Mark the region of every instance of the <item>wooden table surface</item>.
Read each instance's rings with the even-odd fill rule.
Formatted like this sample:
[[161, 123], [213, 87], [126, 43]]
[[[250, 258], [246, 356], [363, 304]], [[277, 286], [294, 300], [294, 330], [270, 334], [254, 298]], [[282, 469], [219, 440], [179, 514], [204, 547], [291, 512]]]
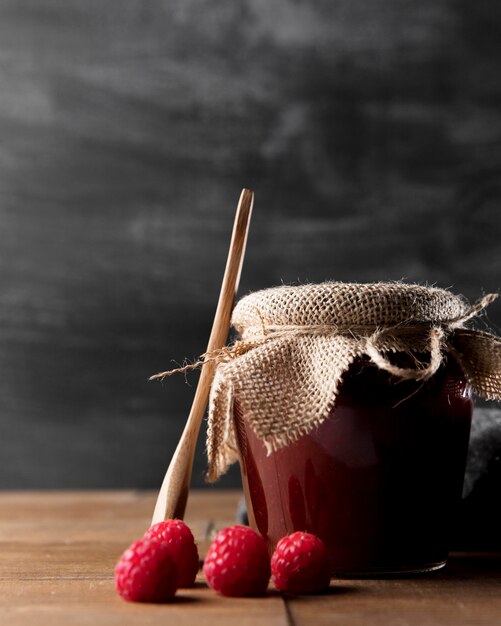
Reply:
[[[165, 605], [132, 604], [121, 601], [114, 589], [113, 566], [124, 548], [147, 528], [153, 508], [155, 494], [141, 492], [87, 492], [0, 492], [0, 624], [11, 626], [38, 624], [42, 626], [73, 625], [195, 624], [199, 626], [217, 624], [262, 625], [343, 624], [352, 626], [376, 624], [408, 626], [423, 625], [496, 625], [501, 623], [501, 554], [453, 554], [446, 570], [427, 577], [377, 580], [333, 580], [329, 592], [324, 595], [285, 598], [271, 589], [266, 597], [239, 599], [223, 598], [207, 588], [200, 573], [195, 589], [180, 591], [172, 603]], [[236, 508], [240, 495], [237, 491], [208, 491], [191, 493], [186, 520], [193, 530], [203, 556], [214, 530], [234, 523]]]

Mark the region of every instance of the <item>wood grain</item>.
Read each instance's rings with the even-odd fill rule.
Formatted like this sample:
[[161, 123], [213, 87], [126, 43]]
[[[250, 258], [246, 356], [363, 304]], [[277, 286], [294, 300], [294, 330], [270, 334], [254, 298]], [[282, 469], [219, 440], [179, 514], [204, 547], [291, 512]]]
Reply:
[[[184, 425], [194, 392], [181, 377], [162, 384], [147, 383], [149, 375], [201, 354], [206, 345], [225, 261], [235, 195], [245, 185], [259, 196], [240, 293], [286, 282], [331, 279], [371, 281], [404, 278], [452, 287], [472, 299], [500, 288], [501, 192], [501, 7], [492, 1], [406, 0], [360, 0], [312, 1], [219, 0], [215, 3], [154, 0], [5, 0], [0, 3], [0, 488], [158, 487]], [[200, 445], [192, 479], [201, 487], [206, 462]], [[489, 310], [489, 320], [501, 328], [501, 301]], [[238, 485], [236, 472], [227, 481]]]
[[[459, 554], [453, 556], [447, 569], [440, 573], [423, 577], [379, 580], [333, 580], [328, 594], [314, 596], [282, 597], [271, 589], [264, 598], [226, 599], [208, 589], [200, 572], [195, 589], [180, 590], [174, 602], [167, 605], [131, 604], [121, 600], [114, 589], [113, 568], [118, 557], [128, 544], [142, 535], [148, 523], [155, 498], [155, 493], [103, 491], [61, 492], [0, 492], [0, 623], [15, 626], [31, 626], [38, 624], [81, 626], [89, 624], [119, 624], [123, 626], [170, 623], [208, 626], [225, 625], [321, 626], [325, 624], [400, 626], [424, 626], [430, 624], [445, 626], [498, 625], [501, 608], [501, 553]], [[193, 529], [202, 557], [207, 550], [211, 536], [220, 528], [234, 523], [234, 514], [241, 495], [239, 491], [206, 490], [193, 493], [189, 501], [186, 520]]]
[[451, 558], [447, 570], [429, 577], [387, 580], [344, 581], [331, 585], [331, 594], [315, 598], [307, 597], [286, 600], [294, 624], [316, 624], [320, 626], [335, 624], [348, 624], [352, 626], [364, 626], [368, 624], [422, 626], [431, 624], [438, 626], [468, 626], [474, 624], [494, 625], [498, 623], [501, 610], [501, 554], [492, 555], [457, 554]]
[[[17, 626], [32, 625], [41, 621], [50, 625], [119, 624], [126, 626], [137, 624], [161, 624], [168, 620], [181, 624], [233, 624], [286, 626], [287, 620], [282, 600], [277, 593], [265, 599], [237, 599], [223, 598], [208, 590], [200, 573], [196, 588], [179, 591], [174, 602], [168, 605], [143, 605], [126, 603], [119, 598], [114, 588], [113, 567], [121, 552], [147, 528], [155, 498], [154, 493], [112, 492], [74, 492], [42, 493], [0, 493], [0, 622]], [[195, 535], [202, 556], [207, 550], [210, 538], [218, 529], [233, 523], [240, 492], [209, 491], [195, 493], [190, 500], [186, 519]]]

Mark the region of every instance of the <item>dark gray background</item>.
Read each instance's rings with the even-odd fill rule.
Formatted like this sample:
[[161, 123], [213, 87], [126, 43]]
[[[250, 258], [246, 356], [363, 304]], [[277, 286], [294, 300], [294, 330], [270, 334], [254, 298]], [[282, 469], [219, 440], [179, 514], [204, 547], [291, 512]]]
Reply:
[[[241, 293], [283, 282], [332, 279], [369, 281], [402, 278], [450, 287], [472, 299], [500, 288], [501, 112], [501, 3], [484, 0], [214, 0], [2, 0], [0, 12], [0, 487], [155, 487], [160, 483], [190, 406], [197, 377], [170, 379], [162, 385], [147, 382], [148, 375], [205, 350], [223, 270], [235, 205], [242, 186], [256, 190], [255, 212], [241, 284]], [[201, 446], [194, 473], [195, 484], [202, 485], [205, 462]], [[491, 306], [490, 323], [501, 325], [501, 305]], [[236, 484], [236, 471], [221, 484]]]

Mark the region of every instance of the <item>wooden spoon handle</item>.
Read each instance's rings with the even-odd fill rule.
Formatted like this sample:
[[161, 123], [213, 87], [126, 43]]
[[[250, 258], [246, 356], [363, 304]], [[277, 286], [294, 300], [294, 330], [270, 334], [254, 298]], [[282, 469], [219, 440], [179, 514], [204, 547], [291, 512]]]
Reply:
[[[202, 368], [191, 410], [184, 429], [167, 471], [158, 496], [151, 524], [174, 518], [183, 519], [187, 501], [197, 440], [200, 428], [207, 404], [215, 368], [214, 361], [208, 361]], [[239, 282], [245, 250], [254, 196], [253, 192], [247, 189], [243, 189], [238, 203], [229, 251], [217, 307], [207, 349], [207, 353], [220, 349], [225, 345], [229, 331], [231, 314]]]

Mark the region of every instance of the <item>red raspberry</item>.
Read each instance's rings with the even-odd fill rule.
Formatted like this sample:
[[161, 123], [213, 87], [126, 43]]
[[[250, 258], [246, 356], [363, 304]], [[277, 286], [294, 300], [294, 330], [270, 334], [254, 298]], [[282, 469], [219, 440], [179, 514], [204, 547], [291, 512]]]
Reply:
[[172, 598], [175, 594], [177, 585], [176, 567], [170, 552], [169, 546], [155, 540], [143, 539], [133, 543], [122, 555], [115, 568], [115, 575], [116, 587], [121, 597], [128, 601], [145, 602], [164, 602]]
[[277, 589], [294, 593], [313, 593], [323, 591], [330, 585], [330, 571], [326, 548], [323, 542], [314, 535], [302, 532], [296, 532], [281, 539], [278, 543], [271, 560], [272, 581]]
[[266, 591], [270, 575], [270, 568], [269, 557], [264, 539], [249, 527], [238, 525], [221, 530], [216, 536], [210, 547], [205, 560], [203, 571], [210, 587], [226, 596], [239, 596], [260, 595]]
[[195, 581], [199, 566], [199, 556], [192, 532], [189, 528], [183, 521], [175, 519], [171, 519], [157, 523], [153, 526], [145, 533], [144, 537], [150, 539], [154, 539], [163, 543], [169, 546], [170, 553], [176, 565], [178, 574], [177, 583], [178, 588], [192, 587]]

